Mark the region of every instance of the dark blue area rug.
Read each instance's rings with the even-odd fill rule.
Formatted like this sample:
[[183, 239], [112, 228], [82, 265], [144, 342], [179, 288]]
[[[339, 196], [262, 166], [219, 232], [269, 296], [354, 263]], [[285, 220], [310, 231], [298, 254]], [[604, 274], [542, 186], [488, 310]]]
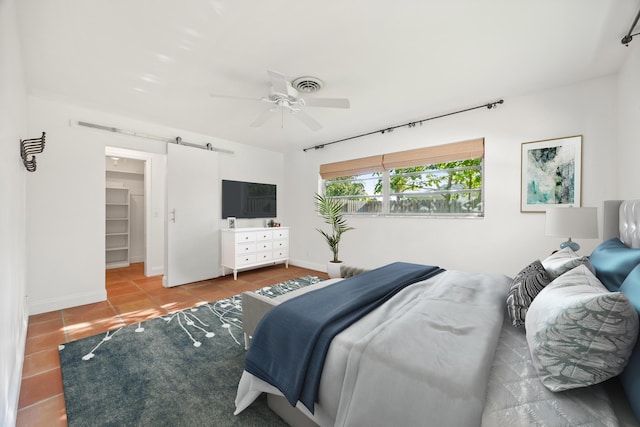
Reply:
[[[237, 295], [229, 298], [125, 327], [102, 334], [61, 345], [60, 354], [68, 426], [287, 426], [285, 422], [268, 409], [264, 395], [238, 416], [234, 416], [236, 388], [244, 367], [244, 351], [241, 298]], [[270, 298], [322, 280], [314, 276], [306, 276], [255, 291]]]

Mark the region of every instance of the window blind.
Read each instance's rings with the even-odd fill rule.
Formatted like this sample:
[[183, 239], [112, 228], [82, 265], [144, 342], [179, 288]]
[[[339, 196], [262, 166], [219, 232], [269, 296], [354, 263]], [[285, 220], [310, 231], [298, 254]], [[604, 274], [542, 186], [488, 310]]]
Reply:
[[386, 170], [398, 168], [402, 168], [449, 162], [480, 158], [484, 157], [484, 137], [476, 139], [453, 143], [404, 151], [387, 154], [383, 155], [383, 166]]
[[364, 158], [350, 160], [320, 165], [320, 174], [323, 179], [328, 179], [346, 176], [353, 176], [368, 172], [379, 172], [383, 171], [383, 155], [377, 155]]
[[326, 164], [320, 165], [320, 174], [323, 179], [328, 179], [347, 176], [353, 176], [365, 173], [381, 172], [385, 170], [457, 161], [484, 157], [484, 138], [476, 139], [398, 152]]

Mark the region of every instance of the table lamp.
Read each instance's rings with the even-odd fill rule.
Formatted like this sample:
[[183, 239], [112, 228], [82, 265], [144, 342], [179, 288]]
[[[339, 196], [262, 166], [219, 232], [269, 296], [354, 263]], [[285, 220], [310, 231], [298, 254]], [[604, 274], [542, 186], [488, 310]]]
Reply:
[[560, 237], [568, 237], [567, 241], [561, 243], [560, 248], [570, 247], [575, 253], [581, 247], [576, 243], [572, 241], [572, 238], [598, 238], [597, 219], [597, 208], [593, 207], [554, 207], [546, 209], [546, 216], [545, 233], [547, 236]]

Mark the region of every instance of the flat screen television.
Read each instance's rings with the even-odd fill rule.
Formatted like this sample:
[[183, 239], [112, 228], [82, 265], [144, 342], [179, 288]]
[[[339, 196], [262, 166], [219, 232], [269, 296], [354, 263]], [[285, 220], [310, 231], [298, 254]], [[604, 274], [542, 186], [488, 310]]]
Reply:
[[277, 215], [276, 190], [276, 185], [272, 184], [268, 184], [226, 180], [222, 180], [222, 218], [225, 219], [229, 217], [244, 218], [275, 218]]

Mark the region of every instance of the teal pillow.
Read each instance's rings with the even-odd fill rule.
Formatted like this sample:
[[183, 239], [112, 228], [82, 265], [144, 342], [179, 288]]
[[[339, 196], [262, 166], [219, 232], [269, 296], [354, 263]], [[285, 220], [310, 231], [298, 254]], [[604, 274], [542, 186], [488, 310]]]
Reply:
[[640, 262], [640, 249], [633, 249], [628, 247], [617, 238], [612, 238], [602, 243], [596, 247], [590, 256], [591, 265], [595, 268], [597, 277], [610, 291], [617, 292], [627, 276]]
[[624, 280], [621, 285], [619, 289], [620, 292], [624, 293], [631, 302], [636, 310], [636, 311], [640, 312], [640, 264], [633, 268]]
[[[630, 358], [629, 363], [623, 372], [620, 377], [628, 398], [630, 404], [637, 418], [640, 419], [640, 343], [637, 343]], [[640, 265], [638, 265], [628, 275], [620, 287], [620, 292], [624, 293], [638, 312], [640, 312]]]

